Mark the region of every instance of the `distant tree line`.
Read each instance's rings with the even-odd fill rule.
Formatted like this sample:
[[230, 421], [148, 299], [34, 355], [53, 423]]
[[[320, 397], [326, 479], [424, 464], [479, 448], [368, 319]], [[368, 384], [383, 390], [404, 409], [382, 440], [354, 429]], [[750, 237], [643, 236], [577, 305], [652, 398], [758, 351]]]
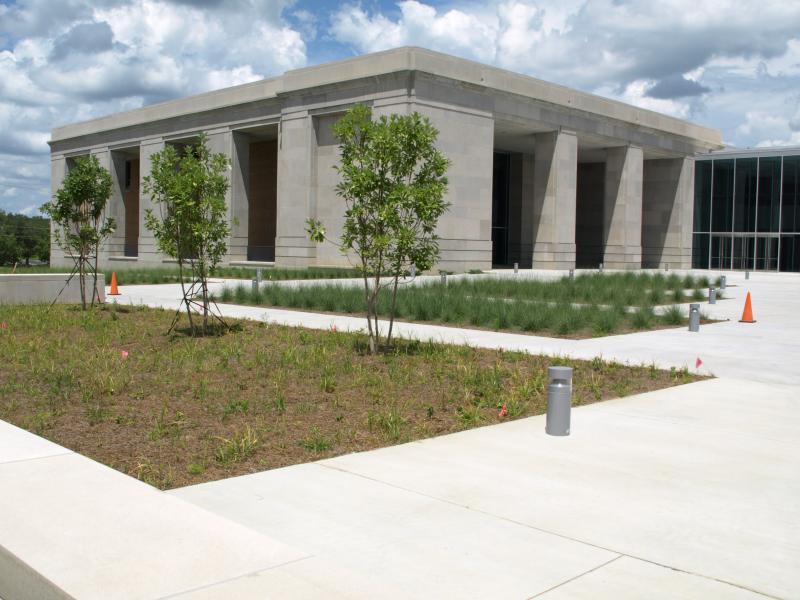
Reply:
[[6, 213], [0, 209], [0, 265], [12, 265], [18, 263], [30, 264], [31, 260], [49, 261], [50, 249], [50, 227], [49, 220], [43, 217], [37, 216], [30, 217], [25, 215]]

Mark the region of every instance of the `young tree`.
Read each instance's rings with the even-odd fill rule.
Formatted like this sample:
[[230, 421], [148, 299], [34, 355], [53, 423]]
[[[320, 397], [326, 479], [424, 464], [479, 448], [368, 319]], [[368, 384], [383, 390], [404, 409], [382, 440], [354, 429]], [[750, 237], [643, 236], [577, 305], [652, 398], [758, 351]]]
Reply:
[[[447, 186], [446, 171], [450, 163], [435, 146], [438, 133], [428, 119], [418, 114], [382, 116], [374, 122], [369, 107], [356, 105], [332, 128], [340, 144], [341, 160], [336, 169], [341, 178], [335, 190], [346, 203], [345, 219], [339, 247], [346, 254], [352, 252], [359, 261], [358, 268], [363, 278], [370, 351], [376, 354], [380, 345], [378, 302], [382, 291], [388, 287], [391, 291], [387, 343], [391, 343], [392, 328], [396, 309], [397, 290], [401, 279], [409, 274], [412, 265], [421, 271], [431, 269], [439, 256], [438, 238], [435, 233], [437, 222], [449, 205], [444, 199]], [[324, 226], [318, 219], [308, 219], [307, 230], [312, 240], [318, 243], [326, 239]]]
[[153, 155], [150, 174], [143, 181], [143, 189], [159, 207], [159, 216], [151, 209], [145, 210], [145, 224], [153, 233], [159, 250], [177, 260], [183, 293], [183, 306], [186, 310], [192, 332], [196, 333], [192, 310], [197, 309], [202, 312], [202, 331], [206, 334], [211, 313], [207, 280], [227, 252], [227, 239], [230, 233], [225, 196], [230, 184], [225, 174], [229, 167], [229, 161], [224, 154], [212, 154], [207, 145], [207, 136], [203, 134], [196, 145], [185, 147], [181, 153], [173, 146], [168, 146], [162, 151]]
[[55, 226], [54, 237], [59, 246], [76, 261], [74, 270], [79, 276], [82, 308], [86, 309], [86, 274], [93, 274], [91, 302], [93, 306], [97, 296], [97, 269], [99, 248], [104, 239], [114, 232], [115, 226], [114, 219], [104, 217], [105, 209], [112, 190], [112, 180], [109, 171], [101, 166], [96, 156], [91, 155], [77, 158], [52, 201], [43, 205], [41, 210], [50, 217]]

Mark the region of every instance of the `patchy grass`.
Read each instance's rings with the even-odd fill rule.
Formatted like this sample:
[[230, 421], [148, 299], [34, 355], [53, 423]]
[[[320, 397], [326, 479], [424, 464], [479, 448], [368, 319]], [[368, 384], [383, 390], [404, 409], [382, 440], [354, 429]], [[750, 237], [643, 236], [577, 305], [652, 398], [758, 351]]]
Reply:
[[[397, 319], [532, 333], [574, 338], [601, 336], [682, 325], [688, 321], [688, 310], [677, 305], [691, 299], [706, 298], [708, 278], [676, 275], [623, 273], [619, 274], [583, 274], [572, 280], [566, 277], [555, 281], [508, 278], [477, 278], [452, 280], [445, 285], [437, 281], [421, 285], [403, 286], [398, 290]], [[347, 286], [334, 283], [294, 289], [279, 285], [264, 285], [255, 293], [249, 285], [226, 288], [216, 299], [221, 302], [261, 305], [361, 315], [364, 310], [363, 289], [359, 286]], [[379, 299], [379, 314], [385, 317], [389, 315], [390, 295], [387, 289]], [[665, 314], [656, 315], [652, 307], [656, 304], [673, 304]]]
[[[668, 372], [649, 366], [627, 366], [598, 359], [582, 361], [401, 340], [392, 352], [374, 357], [365, 352], [366, 339], [355, 334], [274, 326], [242, 321], [236, 332], [202, 338], [166, 334], [173, 313], [138, 307], [108, 307], [83, 313], [73, 307], [58, 305], [50, 309], [40, 306], [0, 306], [0, 395], [0, 417], [158, 487], [171, 488], [424, 438], [544, 412], [546, 407], [547, 366], [565, 364], [574, 367], [574, 405], [690, 382], [698, 378], [685, 370]], [[501, 418], [498, 411], [506, 405], [506, 416]]]
[[[297, 268], [298, 269], [266, 267], [262, 269], [263, 281], [272, 281], [318, 279], [336, 279], [356, 277], [358, 273], [353, 269], [319, 267]], [[110, 282], [112, 271], [116, 271], [119, 285], [175, 283], [179, 281], [178, 267], [146, 267], [148, 268], [116, 269], [110, 269], [104, 270], [106, 284]], [[256, 269], [248, 267], [218, 267], [212, 277], [250, 280], [256, 277]], [[52, 267], [18, 267], [16, 273], [53, 273], [70, 272], [68, 267], [57, 268]], [[0, 273], [11, 273], [13, 267], [0, 267]]]

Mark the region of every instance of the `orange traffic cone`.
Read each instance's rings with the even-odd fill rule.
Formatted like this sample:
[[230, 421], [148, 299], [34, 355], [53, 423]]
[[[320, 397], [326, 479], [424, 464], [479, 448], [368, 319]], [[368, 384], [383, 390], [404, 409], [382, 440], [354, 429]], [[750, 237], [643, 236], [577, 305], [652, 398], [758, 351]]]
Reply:
[[750, 292], [748, 292], [746, 298], [745, 304], [742, 316], [739, 322], [748, 323], [755, 323], [756, 321], [753, 317], [753, 313], [752, 309]]
[[112, 272], [111, 284], [110, 289], [109, 295], [120, 295], [120, 292], [118, 290], [117, 280], [115, 272]]

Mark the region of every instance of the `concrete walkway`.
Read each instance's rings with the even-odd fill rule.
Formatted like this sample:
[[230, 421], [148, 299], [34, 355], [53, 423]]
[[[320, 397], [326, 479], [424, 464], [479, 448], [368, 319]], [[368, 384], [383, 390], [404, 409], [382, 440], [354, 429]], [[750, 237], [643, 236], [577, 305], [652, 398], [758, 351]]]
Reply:
[[[410, 598], [450, 597], [469, 598], [800, 598], [800, 356], [800, 318], [797, 314], [800, 276], [758, 273], [749, 282], [740, 274], [729, 275], [728, 299], [701, 309], [712, 317], [730, 321], [703, 327], [699, 334], [683, 328], [579, 341], [411, 324], [400, 324], [401, 335], [484, 347], [516, 349], [589, 358], [598, 355], [626, 362], [693, 367], [697, 356], [704, 360], [701, 370], [719, 375], [718, 379], [575, 409], [570, 438], [545, 436], [543, 416], [429, 440], [177, 490], [172, 494], [314, 553], [314, 557], [291, 566], [299, 575], [328, 583], [361, 597]], [[223, 306], [226, 315], [318, 328], [361, 329], [361, 319], [289, 311]], [[752, 291], [757, 324], [738, 324], [746, 291]], [[138, 300], [153, 305], [161, 301], [142, 292]]]
[[[402, 335], [458, 343], [588, 357], [599, 355], [627, 362], [692, 367], [697, 356], [720, 378], [574, 409], [572, 435], [561, 439], [544, 434], [544, 417], [534, 417], [437, 438], [175, 490], [165, 493], [0, 421], [0, 594], [4, 599], [119, 598], [163, 599], [362, 598], [727, 599], [800, 598], [800, 318], [797, 314], [800, 275], [758, 274], [746, 283], [742, 275], [730, 275], [729, 299], [703, 309], [714, 317], [733, 319], [692, 333], [679, 329], [577, 341], [412, 324], [399, 325]], [[225, 315], [320, 328], [358, 329], [362, 319], [248, 307], [222, 306]], [[118, 302], [176, 307], [177, 286], [125, 286]], [[746, 290], [752, 290], [757, 324], [737, 323]]]

